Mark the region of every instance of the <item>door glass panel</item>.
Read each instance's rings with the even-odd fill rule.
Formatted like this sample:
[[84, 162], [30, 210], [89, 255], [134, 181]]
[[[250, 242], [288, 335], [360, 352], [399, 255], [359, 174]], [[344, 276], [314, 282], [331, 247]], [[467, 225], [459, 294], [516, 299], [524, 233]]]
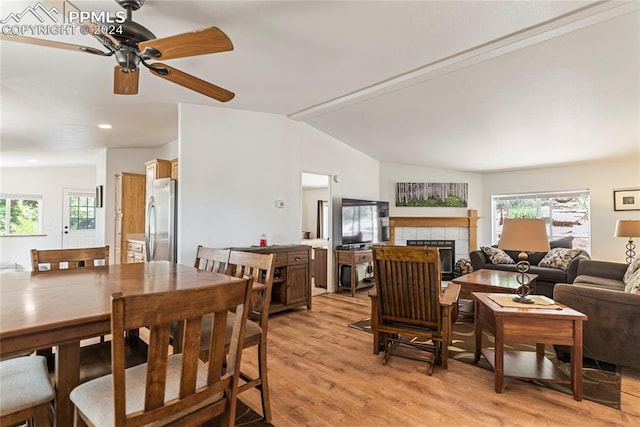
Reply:
[[71, 230], [91, 230], [95, 229], [95, 197], [73, 196], [72, 194], [69, 198], [69, 222]]

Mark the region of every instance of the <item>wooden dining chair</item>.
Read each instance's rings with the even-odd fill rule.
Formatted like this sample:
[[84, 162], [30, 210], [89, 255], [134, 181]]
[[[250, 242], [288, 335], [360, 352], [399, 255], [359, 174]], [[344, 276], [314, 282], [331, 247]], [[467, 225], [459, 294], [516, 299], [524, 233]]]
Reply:
[[[225, 274], [237, 277], [249, 276], [253, 278], [253, 293], [249, 318], [243, 344], [243, 348], [257, 347], [258, 355], [258, 370], [257, 375], [250, 375], [245, 370], [241, 370], [240, 377], [243, 381], [239, 386], [238, 394], [254, 388], [260, 391], [264, 419], [270, 423], [271, 417], [270, 401], [268, 383], [267, 356], [267, 331], [269, 312], [275, 267], [273, 254], [267, 254], [246, 252], [231, 250]], [[231, 326], [234, 322], [237, 314], [230, 312], [227, 319], [226, 345], [229, 346], [231, 342]], [[208, 317], [203, 324], [203, 336], [207, 335], [211, 328], [211, 322]], [[208, 358], [207, 347], [202, 347], [202, 360]]]
[[[220, 415], [224, 426], [234, 426], [242, 348], [251, 294], [252, 277], [237, 282], [151, 294], [131, 295], [113, 294], [112, 299], [112, 374], [85, 383], [75, 388], [69, 396], [75, 407], [77, 425], [108, 426], [173, 425], [199, 425]], [[150, 345], [147, 363], [125, 370], [124, 331], [144, 326], [150, 329]], [[172, 322], [184, 323], [183, 353], [169, 355], [168, 348]], [[205, 364], [200, 359], [202, 318], [212, 312], [213, 328], [207, 342], [208, 357]], [[225, 333], [228, 310], [236, 310], [228, 353], [225, 358]]]
[[373, 252], [376, 298], [371, 300], [377, 305], [375, 314], [372, 318], [372, 329], [375, 337], [382, 337], [383, 341], [384, 356], [383, 363], [387, 363], [390, 357], [401, 344], [427, 351], [427, 373], [431, 376], [434, 363], [439, 362], [443, 368], [447, 369], [448, 347], [451, 341], [453, 310], [458, 298], [460, 286], [456, 284], [449, 284], [443, 293], [441, 286], [441, 277], [439, 251], [436, 247], [402, 246], [373, 246]]
[[196, 258], [194, 266], [199, 269], [221, 273], [224, 273], [229, 260], [230, 250], [228, 249], [221, 249], [205, 247], [200, 244], [197, 249]]
[[35, 272], [41, 272], [63, 270], [71, 270], [79, 268], [105, 266], [109, 266], [109, 245], [102, 247], [41, 250], [31, 249], [32, 269]]
[[[59, 249], [39, 250], [35, 249], [31, 249], [32, 269], [35, 272], [45, 272], [65, 270], [74, 270], [79, 268], [96, 267], [108, 267], [109, 263], [109, 245], [102, 247]], [[99, 341], [104, 342], [104, 336], [101, 336]]]
[[47, 368], [46, 359], [42, 356], [24, 356], [0, 361], [0, 383], [2, 390], [0, 394], [0, 425], [5, 426], [26, 423], [30, 426], [47, 427], [52, 425], [52, 404], [55, 397], [55, 391], [51, 383]]
[[[84, 268], [109, 268], [109, 245], [101, 247], [40, 250], [31, 249], [32, 267], [34, 272], [38, 274], [47, 274], [55, 272], [71, 272]], [[110, 373], [111, 367], [110, 344], [105, 341], [105, 336], [100, 336], [100, 343], [86, 345], [81, 348], [80, 375], [80, 381], [83, 382]], [[138, 330], [127, 332], [127, 366], [134, 366], [144, 362], [147, 356], [147, 345], [139, 338]], [[38, 354], [51, 357], [52, 353], [51, 349], [38, 350]]]
[[[205, 247], [202, 244], [197, 247], [196, 257], [194, 267], [198, 269], [220, 273], [224, 274], [229, 259], [230, 249], [224, 249]], [[181, 353], [182, 345], [181, 339], [182, 335], [177, 322], [172, 327], [170, 344], [172, 345], [174, 354]], [[211, 318], [206, 316], [206, 321], [210, 322]]]

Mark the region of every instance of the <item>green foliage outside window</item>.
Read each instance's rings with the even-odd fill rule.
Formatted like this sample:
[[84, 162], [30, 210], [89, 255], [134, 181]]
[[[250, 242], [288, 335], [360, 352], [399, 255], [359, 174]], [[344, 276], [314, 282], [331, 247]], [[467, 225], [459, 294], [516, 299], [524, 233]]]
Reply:
[[40, 199], [14, 198], [4, 197], [0, 199], [0, 234], [28, 235], [41, 233], [40, 214]]
[[0, 234], [5, 234], [6, 232], [6, 209], [7, 203], [6, 199], [0, 199]]
[[95, 229], [95, 197], [73, 196], [69, 198], [69, 213], [70, 229], [75, 230], [80, 230]]

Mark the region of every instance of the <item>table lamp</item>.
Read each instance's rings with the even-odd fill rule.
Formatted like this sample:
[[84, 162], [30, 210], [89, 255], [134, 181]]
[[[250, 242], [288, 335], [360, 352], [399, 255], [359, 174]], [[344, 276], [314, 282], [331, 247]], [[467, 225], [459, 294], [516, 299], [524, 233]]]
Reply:
[[626, 261], [629, 265], [635, 256], [635, 245], [633, 241], [633, 237], [640, 237], [640, 220], [617, 220], [614, 236], [617, 237], [623, 237], [630, 238], [626, 246], [626, 254], [627, 256]]
[[508, 218], [504, 220], [502, 232], [498, 246], [498, 248], [505, 250], [515, 250], [520, 251], [518, 258], [519, 260], [516, 266], [518, 273], [517, 280], [519, 284], [514, 301], [527, 304], [531, 304], [535, 301], [529, 296], [531, 289], [529, 286], [530, 280], [526, 273], [530, 270], [530, 265], [526, 251], [533, 252], [548, 252], [550, 249], [546, 229], [545, 219], [516, 218]]

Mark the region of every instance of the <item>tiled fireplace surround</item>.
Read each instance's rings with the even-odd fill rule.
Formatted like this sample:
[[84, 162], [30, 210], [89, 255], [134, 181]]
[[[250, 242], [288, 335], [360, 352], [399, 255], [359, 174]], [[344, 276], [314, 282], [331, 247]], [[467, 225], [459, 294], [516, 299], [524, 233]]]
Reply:
[[408, 240], [455, 240], [455, 253], [454, 262], [461, 258], [468, 259], [470, 251], [477, 249], [477, 221], [478, 219], [476, 210], [468, 210], [468, 216], [464, 217], [390, 217], [390, 243], [397, 245], [406, 245]]

